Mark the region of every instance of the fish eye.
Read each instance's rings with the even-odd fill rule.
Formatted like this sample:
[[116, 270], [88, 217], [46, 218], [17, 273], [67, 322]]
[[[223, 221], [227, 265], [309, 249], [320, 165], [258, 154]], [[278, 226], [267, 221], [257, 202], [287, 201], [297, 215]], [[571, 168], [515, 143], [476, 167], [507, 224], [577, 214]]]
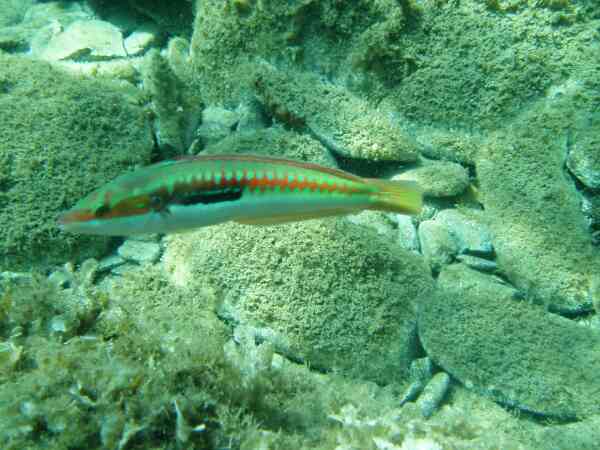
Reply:
[[94, 215], [97, 217], [102, 217], [109, 213], [110, 212], [110, 208], [108, 205], [104, 204], [103, 204], [94, 211]]
[[150, 196], [150, 206], [153, 210], [158, 211], [164, 209], [165, 203], [163, 197], [155, 194]]

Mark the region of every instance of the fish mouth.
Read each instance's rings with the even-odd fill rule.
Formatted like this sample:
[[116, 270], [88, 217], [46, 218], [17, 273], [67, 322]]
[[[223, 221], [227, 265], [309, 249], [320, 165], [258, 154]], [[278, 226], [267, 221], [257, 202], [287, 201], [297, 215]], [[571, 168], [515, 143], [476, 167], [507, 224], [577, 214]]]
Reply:
[[96, 218], [91, 210], [71, 210], [61, 214], [58, 218], [57, 221], [61, 229], [66, 229], [70, 225], [85, 222], [92, 220]]

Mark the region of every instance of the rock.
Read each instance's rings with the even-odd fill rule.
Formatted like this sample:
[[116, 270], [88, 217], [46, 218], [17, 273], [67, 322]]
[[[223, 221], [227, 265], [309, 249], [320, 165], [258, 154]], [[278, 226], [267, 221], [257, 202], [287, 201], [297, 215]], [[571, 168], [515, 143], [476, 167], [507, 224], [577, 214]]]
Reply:
[[411, 380], [411, 383], [403, 394], [400, 399], [399, 404], [401, 406], [408, 402], [416, 399], [420, 395], [424, 388], [433, 376], [433, 363], [429, 357], [415, 359], [412, 363], [411, 362], [409, 375]]
[[600, 189], [600, 138], [598, 137], [597, 124], [595, 128], [591, 126], [586, 130], [579, 130], [567, 158], [567, 166], [571, 173], [575, 176], [587, 187], [591, 189]]
[[115, 267], [111, 270], [111, 274], [118, 277], [128, 275], [136, 272], [137, 271], [143, 270], [138, 263], [129, 261], [124, 264], [119, 265]]
[[439, 276], [437, 293], [425, 302], [420, 303], [418, 319], [419, 337], [428, 355], [440, 366], [463, 384], [501, 403], [517, 407], [523, 410], [564, 419], [599, 413], [597, 375], [600, 370], [600, 333], [549, 313], [529, 302], [518, 300], [514, 289], [492, 277], [472, 270], [460, 263], [445, 267]]
[[121, 31], [113, 25], [107, 22], [99, 20], [77, 20], [71, 24], [63, 31], [53, 36], [44, 50], [40, 52], [40, 58], [51, 61], [69, 60], [84, 61], [96, 61], [123, 57], [127, 57], [123, 45], [123, 37]]
[[179, 0], [167, 2], [159, 0], [128, 0], [128, 5], [155, 22], [161, 30], [174, 35], [184, 34], [182, 35], [191, 34], [194, 15], [193, 8], [193, 2], [188, 0]]
[[582, 211], [587, 220], [589, 227], [593, 229], [598, 227], [600, 229], [600, 195], [591, 195], [584, 193], [582, 196]]
[[418, 168], [408, 170], [399, 175], [393, 177], [392, 179], [416, 181], [422, 189], [425, 196], [432, 197], [446, 197], [459, 195], [468, 187], [470, 182], [467, 170], [459, 164], [445, 161], [431, 161]]
[[475, 256], [471, 255], [461, 254], [455, 258], [459, 261], [476, 270], [483, 272], [489, 272], [491, 273], [497, 271], [497, 264], [493, 261]]
[[407, 250], [418, 253], [420, 249], [419, 239], [417, 229], [411, 217], [409, 216], [399, 214], [394, 216], [398, 229], [398, 244]]
[[443, 265], [449, 264], [453, 259], [454, 255], [458, 254], [458, 246], [446, 227], [437, 221], [433, 220], [428, 220], [421, 223], [418, 230], [421, 251], [433, 271], [439, 271]]
[[342, 156], [375, 161], [392, 161], [409, 162], [416, 161], [419, 147], [412, 137], [392, 120], [391, 115], [372, 107], [364, 100], [355, 96], [343, 87], [325, 82], [316, 76], [306, 73], [278, 70], [263, 63], [257, 69], [255, 84], [258, 96], [266, 108], [276, 120], [294, 128], [307, 126], [314, 136], [326, 147]]
[[422, 147], [422, 154], [430, 159], [437, 160], [452, 161], [464, 165], [471, 165], [474, 161], [474, 157], [477, 153], [481, 145], [481, 137], [477, 135], [455, 129], [451, 130], [432, 126], [424, 126], [415, 128], [415, 137]]
[[444, 372], [439, 372], [433, 376], [433, 378], [426, 384], [422, 393], [419, 397], [416, 403], [423, 417], [427, 418], [431, 417], [445, 397], [450, 385], [450, 378], [448, 374]]
[[273, 126], [268, 128], [255, 130], [242, 133], [234, 133], [205, 149], [201, 154], [240, 154], [251, 153], [266, 156], [285, 157], [301, 161], [310, 161], [328, 167], [337, 168], [335, 160], [319, 142], [308, 135], [287, 131], [282, 127]]
[[240, 116], [237, 112], [228, 110], [224, 108], [216, 106], [209, 106], [202, 111], [202, 123], [198, 128], [196, 134], [201, 141], [204, 147], [215, 143], [221, 140], [235, 131]]
[[539, 447], [532, 447], [536, 450], [556, 449], [589, 450], [597, 450], [600, 439], [600, 416], [594, 416], [573, 423], [561, 424], [549, 424], [536, 430], [532, 437], [532, 442], [538, 443]]
[[[0, 266], [18, 270], [20, 266], [42, 270], [68, 260], [77, 262], [89, 257], [98, 257], [106, 253], [107, 238], [63, 233], [56, 228], [56, 217], [89, 192], [124, 172], [132, 166], [147, 164], [152, 150], [152, 140], [145, 108], [141, 106], [139, 91], [130, 85], [99, 79], [83, 79], [54, 68], [45, 62], [34, 61], [30, 58], [0, 54], [0, 143], [0, 171], [6, 191], [0, 194], [4, 207], [0, 209]], [[38, 89], [33, 86], [46, 86]]]
[[413, 309], [416, 302], [425, 301], [432, 285], [432, 280], [422, 258], [394, 245], [369, 228], [354, 225], [341, 217], [268, 227], [251, 227], [232, 223], [201, 229], [194, 233], [168, 236], [163, 261], [174, 285], [197, 286], [219, 292], [222, 298], [219, 314], [235, 323], [258, 328], [270, 328], [278, 338], [272, 343], [277, 351], [321, 369], [339, 370], [359, 378], [385, 383], [407, 376], [409, 364], [414, 358], [415, 335]]
[[130, 34], [124, 41], [123, 45], [128, 56], [136, 56], [144, 53], [151, 47], [156, 44], [159, 32], [158, 28], [154, 24], [148, 23], [141, 26]]
[[435, 219], [439, 223], [447, 228], [450, 234], [458, 246], [458, 252], [462, 254], [468, 254], [480, 256], [489, 257], [493, 255], [493, 248], [491, 235], [487, 227], [482, 224], [471, 217], [469, 217], [455, 209], [446, 209], [439, 212]]
[[236, 110], [239, 118], [236, 128], [236, 131], [241, 132], [250, 131], [265, 128], [268, 124], [264, 113], [259, 103], [255, 99], [241, 102]]
[[[91, 12], [79, 3], [71, 2], [67, 3], [55, 1], [35, 4], [31, 5], [21, 17], [19, 12], [19, 17], [12, 20], [10, 26], [0, 26], [0, 48], [13, 53], [29, 53], [35, 56], [39, 56], [39, 50], [45, 48], [50, 39], [76, 20], [87, 20], [91, 18]], [[31, 4], [30, 0], [22, 2], [14, 1], [12, 6], [19, 8], [22, 13], [22, 8]], [[7, 9], [3, 3], [1, 16]]]
[[118, 255], [124, 259], [129, 261], [133, 261], [142, 264], [155, 263], [159, 258], [161, 253], [161, 249], [160, 245], [156, 243], [133, 240], [126, 240], [118, 249]]
[[391, 241], [395, 241], [395, 232], [394, 223], [390, 220], [386, 214], [376, 211], [364, 211], [360, 213], [347, 216], [346, 219], [352, 223], [370, 228], [376, 231], [379, 235], [388, 239]]
[[[485, 226], [455, 209], [447, 209], [439, 212], [433, 219], [424, 221], [419, 225], [419, 239], [422, 252], [434, 271], [438, 271], [442, 266], [451, 263], [457, 255], [485, 257], [489, 258], [493, 256], [493, 247], [490, 234]], [[496, 266], [490, 261], [485, 262], [478, 259], [465, 257], [461, 259], [468, 264], [476, 265], [481, 270], [491, 270]]]
[[600, 255], [591, 244], [590, 230], [584, 224], [581, 209], [581, 200], [572, 182], [564, 173], [565, 142], [555, 138], [560, 135], [567, 137], [571, 124], [581, 112], [596, 106], [590, 97], [588, 106], [582, 101], [586, 98], [577, 93], [573, 98], [561, 100], [562, 104], [554, 107], [538, 106], [528, 109], [506, 128], [495, 133], [483, 145], [477, 164], [477, 173], [479, 184], [478, 197], [485, 210], [481, 215], [494, 237], [494, 248], [499, 269], [514, 286], [533, 295], [552, 310], [580, 312], [587, 301], [587, 289], [591, 276], [600, 270]]
[[159, 146], [166, 156], [172, 156], [183, 153], [184, 147], [185, 111], [180, 90], [180, 83], [168, 62], [157, 49], [152, 49], [146, 54], [143, 69], [143, 75], [144, 89], [152, 96], [152, 104], [156, 117], [154, 123], [155, 135]]
[[27, 10], [31, 7], [35, 0], [21, 0], [19, 1], [4, 1], [0, 10], [0, 28], [3, 28], [19, 24], [23, 19], [26, 14]]
[[56, 61], [52, 64], [74, 75], [92, 77], [103, 77], [109, 79], [123, 80], [133, 85], [137, 85], [140, 80], [140, 75], [143, 58], [139, 57], [132, 57], [132, 58], [90, 62], [79, 62], [67, 60], [65, 61]]
[[122, 257], [118, 255], [111, 255], [101, 259], [98, 266], [98, 272], [104, 272], [111, 271], [117, 267], [124, 264], [128, 261]]

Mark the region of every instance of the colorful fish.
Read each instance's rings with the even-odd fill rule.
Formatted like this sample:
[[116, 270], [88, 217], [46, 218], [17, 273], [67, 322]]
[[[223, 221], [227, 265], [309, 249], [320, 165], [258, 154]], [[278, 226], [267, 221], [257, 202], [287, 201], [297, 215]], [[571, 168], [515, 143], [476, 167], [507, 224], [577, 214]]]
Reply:
[[421, 211], [422, 198], [421, 189], [413, 182], [362, 178], [343, 171], [303, 162], [267, 157], [247, 155], [216, 155], [192, 157], [159, 163], [122, 175], [80, 200], [74, 207], [59, 218], [60, 227], [67, 231], [86, 234], [125, 236], [146, 233], [164, 233], [179, 232], [230, 221], [254, 225], [267, 225], [354, 213], [364, 210], [376, 210], [415, 215]]

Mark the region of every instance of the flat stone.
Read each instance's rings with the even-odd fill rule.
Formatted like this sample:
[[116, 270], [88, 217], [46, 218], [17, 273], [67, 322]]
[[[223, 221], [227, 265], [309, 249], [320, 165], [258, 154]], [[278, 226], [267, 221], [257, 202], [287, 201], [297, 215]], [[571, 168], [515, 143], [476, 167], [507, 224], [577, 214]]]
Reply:
[[127, 240], [118, 248], [118, 255], [127, 260], [136, 262], [140, 264], [153, 263], [159, 259], [161, 253], [161, 249], [160, 245], [156, 243], [131, 240]]
[[386, 214], [375, 211], [364, 211], [360, 213], [346, 216], [346, 219], [352, 223], [371, 228], [376, 231], [379, 235], [388, 238], [392, 242], [395, 238], [395, 231], [393, 222], [389, 220]]
[[455, 258], [459, 261], [476, 270], [483, 272], [495, 272], [497, 268], [496, 262], [486, 259], [471, 255], [461, 254]]
[[123, 45], [123, 37], [121, 31], [113, 25], [107, 22], [99, 20], [77, 20], [69, 25], [64, 31], [53, 36], [50, 40], [45, 50], [41, 52], [40, 58], [51, 61], [70, 60], [79, 60], [88, 61], [127, 57]]
[[378, 161], [387, 161], [416, 162], [420, 146], [414, 138], [393, 119], [393, 111], [373, 107], [366, 101], [342, 86], [323, 81], [322, 77], [289, 70], [279, 70], [267, 64], [261, 64], [257, 69], [255, 84], [257, 95], [265, 107], [277, 121], [281, 122], [292, 128], [307, 127], [316, 138], [329, 150], [345, 157]]
[[578, 178], [584, 185], [591, 189], [600, 189], [600, 138], [598, 134], [597, 128], [591, 128], [586, 132], [579, 132], [570, 152], [569, 152], [566, 163], [568, 168], [574, 176]]
[[111, 274], [117, 276], [124, 276], [133, 272], [142, 270], [144, 269], [140, 267], [140, 265], [133, 262], [126, 262], [126, 263], [115, 267], [111, 270]]
[[418, 233], [412, 218], [409, 216], [397, 214], [395, 215], [395, 219], [398, 229], [398, 244], [407, 250], [414, 252], [420, 252], [420, 247]]
[[197, 135], [201, 140], [205, 146], [213, 144], [230, 135], [235, 130], [239, 117], [239, 113], [217, 106], [209, 106], [202, 111], [202, 123], [197, 130]]
[[466, 190], [470, 182], [467, 170], [459, 164], [453, 162], [441, 161], [429, 161], [423, 166], [408, 170], [394, 177], [395, 180], [403, 180], [416, 181], [422, 189], [425, 196], [434, 197], [447, 197], [459, 195]]
[[597, 227], [600, 223], [600, 195], [589, 195], [584, 193], [582, 196], [582, 211], [587, 220], [590, 227]]
[[447, 209], [442, 211], [437, 215], [435, 220], [446, 227], [458, 245], [459, 253], [471, 254], [482, 256], [491, 256], [494, 252], [491, 235], [488, 229], [482, 224], [455, 209]]
[[383, 383], [406, 378], [416, 351], [415, 302], [427, 301], [433, 282], [422, 257], [406, 251], [367, 227], [355, 225], [342, 217], [270, 227], [251, 227], [231, 223], [216, 227], [204, 227], [193, 233], [170, 235], [166, 241], [166, 250], [162, 260], [173, 286], [201, 286], [218, 291], [223, 299], [217, 311], [219, 315], [241, 325], [263, 330], [262, 337], [295, 361], [304, 361], [313, 367], [339, 371], [358, 378]]
[[126, 52], [129, 56], [137, 56], [142, 54], [155, 44], [157, 40], [159, 32], [158, 28], [152, 24], [144, 24], [131, 33], [124, 41], [124, 45]]
[[98, 269], [97, 267], [98, 272], [104, 272], [113, 270], [113, 269], [126, 263], [128, 261], [122, 257], [118, 255], [110, 255], [101, 259], [99, 262]]
[[421, 223], [418, 230], [421, 252], [433, 270], [436, 271], [440, 270], [442, 266], [450, 263], [458, 251], [458, 247], [456, 243], [445, 226], [436, 220], [428, 220]]
[[588, 327], [584, 327], [517, 298], [515, 289], [493, 277], [473, 270], [460, 263], [445, 267], [439, 276], [437, 293], [426, 301], [419, 304], [418, 327], [421, 342], [428, 355], [441, 367], [466, 386], [501, 403], [527, 411], [563, 419], [579, 418], [600, 412], [600, 385], [597, 380], [600, 369], [600, 333]]

